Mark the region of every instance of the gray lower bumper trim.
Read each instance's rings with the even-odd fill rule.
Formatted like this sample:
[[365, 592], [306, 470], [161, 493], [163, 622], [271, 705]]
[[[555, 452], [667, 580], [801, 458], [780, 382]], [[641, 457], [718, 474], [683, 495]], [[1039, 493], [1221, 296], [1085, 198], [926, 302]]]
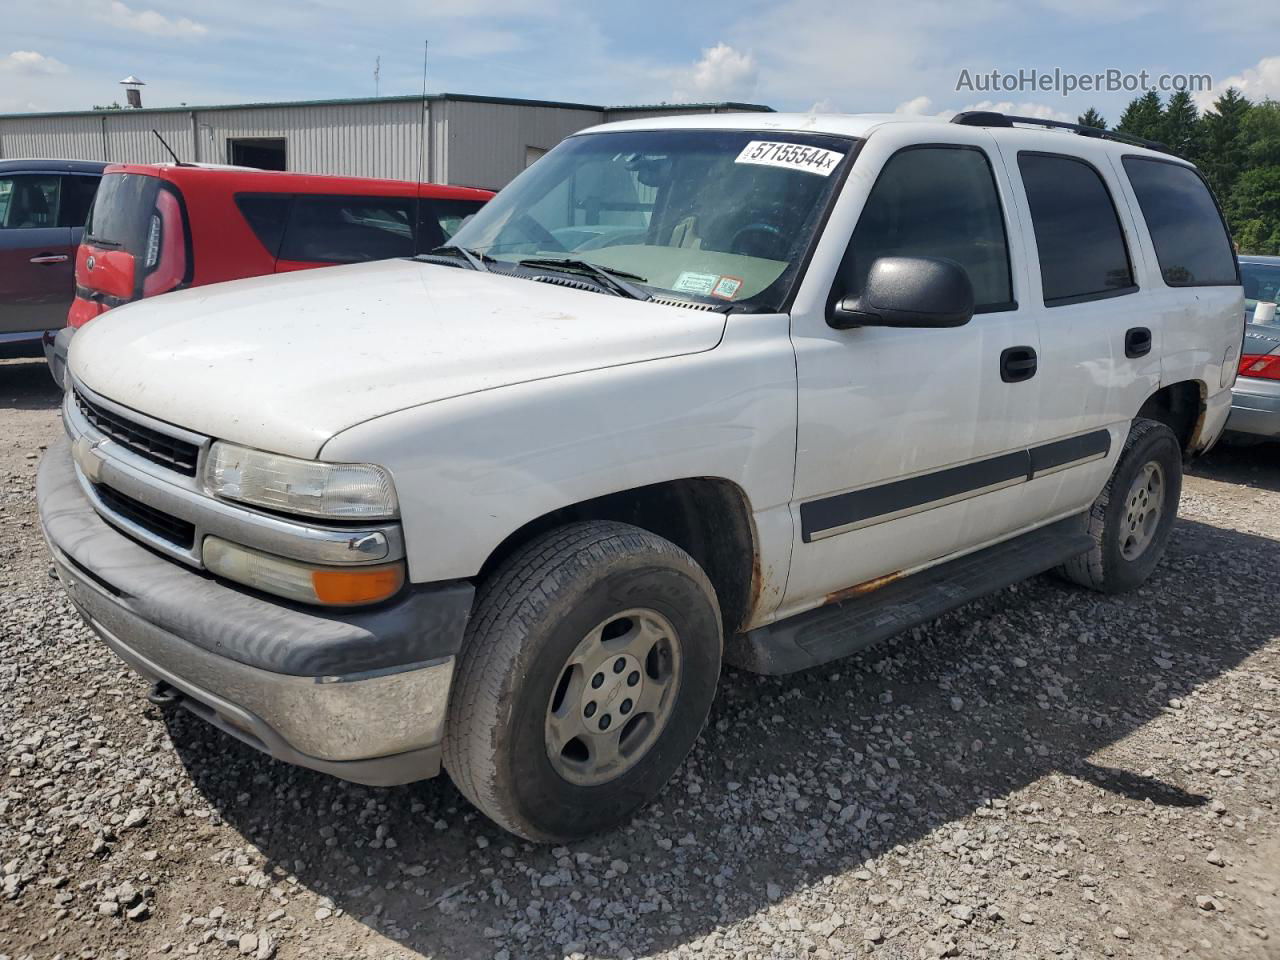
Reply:
[[373, 786], [388, 786], [408, 783], [437, 776], [441, 767], [441, 748], [439, 744], [382, 757], [341, 761], [326, 760], [296, 751], [262, 720], [149, 661], [91, 622], [105, 643], [128, 665], [143, 677], [153, 681], [161, 681], [181, 694], [179, 705], [228, 734], [275, 759], [357, 783]]

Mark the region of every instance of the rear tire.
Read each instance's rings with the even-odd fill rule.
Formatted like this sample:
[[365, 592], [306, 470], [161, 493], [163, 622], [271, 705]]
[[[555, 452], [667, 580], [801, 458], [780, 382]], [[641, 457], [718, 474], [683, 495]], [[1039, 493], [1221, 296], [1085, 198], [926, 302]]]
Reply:
[[444, 739], [444, 765], [462, 794], [499, 826], [526, 839], [541, 842], [567, 841], [618, 826], [659, 792], [690, 751], [707, 717], [721, 670], [722, 626], [715, 592], [703, 571], [683, 549], [647, 531], [622, 523], [594, 521], [568, 525], [538, 537], [514, 553], [481, 585], [453, 684]]
[[1056, 570], [1063, 578], [1102, 593], [1118, 593], [1133, 589], [1145, 581], [1163, 555], [1176, 518], [1182, 479], [1182, 451], [1176, 436], [1166, 425], [1149, 419], [1135, 419], [1113, 472], [1089, 513], [1089, 532], [1095, 543], [1089, 551], [1064, 563]]

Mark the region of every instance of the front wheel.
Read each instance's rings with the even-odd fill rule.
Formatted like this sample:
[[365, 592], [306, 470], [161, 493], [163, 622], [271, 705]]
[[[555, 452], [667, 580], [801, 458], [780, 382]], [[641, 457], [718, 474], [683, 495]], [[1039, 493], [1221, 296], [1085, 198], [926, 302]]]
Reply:
[[444, 765], [462, 793], [497, 824], [529, 840], [550, 842], [574, 839], [619, 825], [658, 793], [690, 751], [707, 717], [719, 677], [723, 629], [714, 590], [701, 568], [679, 546], [637, 527], [613, 522], [586, 522], [555, 529], [519, 549], [481, 586], [455, 677], [445, 732]]
[[1113, 473], [1089, 513], [1089, 530], [1095, 545], [1087, 552], [1066, 562], [1057, 570], [1064, 578], [1103, 593], [1117, 593], [1135, 588], [1147, 579], [1165, 550], [1176, 517], [1182, 481], [1182, 454], [1177, 438], [1166, 425], [1147, 419], [1135, 419]]

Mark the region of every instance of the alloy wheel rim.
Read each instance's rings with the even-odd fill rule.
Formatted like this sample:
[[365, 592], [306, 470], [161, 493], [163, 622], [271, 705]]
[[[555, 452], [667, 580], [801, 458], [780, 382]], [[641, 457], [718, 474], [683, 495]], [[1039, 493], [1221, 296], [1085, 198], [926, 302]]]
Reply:
[[1148, 548], [1153, 541], [1163, 513], [1165, 484], [1164, 471], [1157, 461], [1149, 461], [1138, 472], [1126, 496], [1125, 513], [1120, 539], [1120, 550], [1123, 558], [1130, 561], [1138, 559]]
[[611, 616], [587, 633], [567, 659], [549, 700], [545, 723], [545, 745], [552, 767], [566, 780], [578, 786], [597, 786], [619, 777], [638, 764], [666, 726], [673, 710], [681, 676], [681, 649], [678, 634], [668, 619], [653, 609], [635, 608]]

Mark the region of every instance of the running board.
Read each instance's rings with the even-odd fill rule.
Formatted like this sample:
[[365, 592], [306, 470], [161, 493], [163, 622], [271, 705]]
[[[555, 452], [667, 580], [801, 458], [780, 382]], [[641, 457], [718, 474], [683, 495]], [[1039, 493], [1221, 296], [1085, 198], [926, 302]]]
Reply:
[[1094, 542], [1087, 532], [1087, 514], [1081, 514], [900, 579], [884, 577], [847, 589], [826, 605], [733, 637], [726, 644], [724, 660], [735, 667], [768, 675], [782, 675], [834, 661], [934, 618], [970, 601], [1046, 571], [1090, 549]]

